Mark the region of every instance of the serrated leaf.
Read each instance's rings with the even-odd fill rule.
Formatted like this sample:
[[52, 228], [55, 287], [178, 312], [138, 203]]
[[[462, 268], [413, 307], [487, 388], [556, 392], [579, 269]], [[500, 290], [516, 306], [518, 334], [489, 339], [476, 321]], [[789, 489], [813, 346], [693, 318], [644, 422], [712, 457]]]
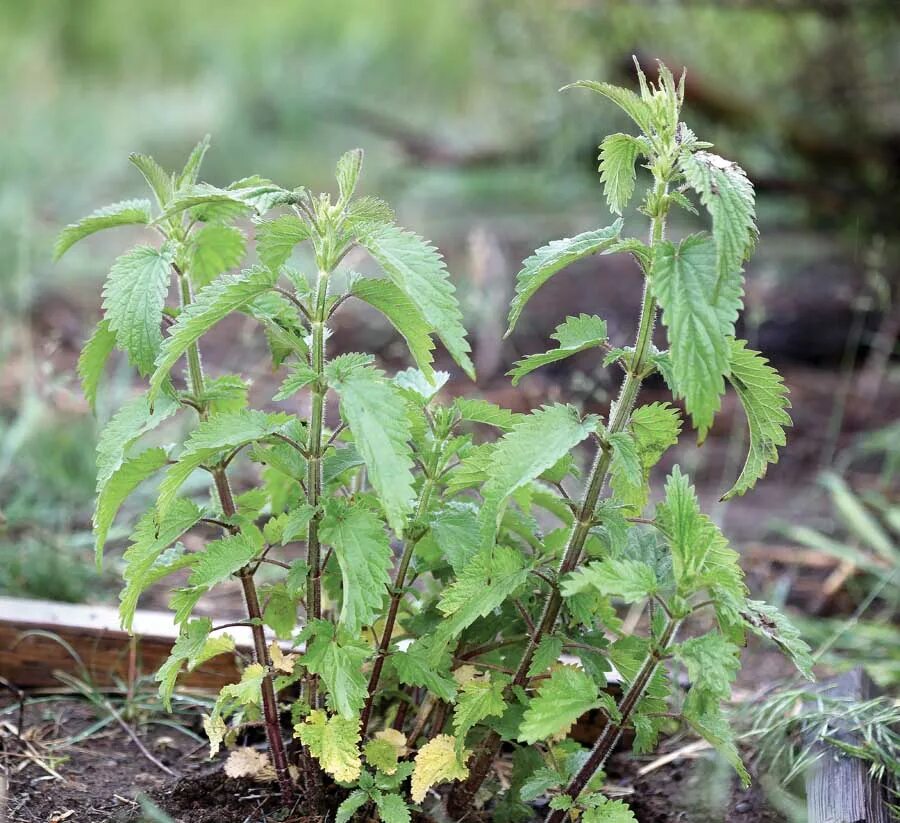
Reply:
[[478, 508], [474, 503], [463, 501], [448, 501], [432, 512], [429, 519], [430, 533], [439, 549], [454, 570], [458, 574], [480, 547], [480, 528], [478, 518]]
[[618, 219], [614, 224], [606, 228], [585, 232], [570, 238], [553, 241], [537, 250], [523, 262], [523, 267], [517, 275], [516, 292], [512, 302], [508, 320], [508, 328], [505, 336], [509, 336], [514, 328], [526, 304], [537, 291], [554, 275], [572, 263], [591, 255], [606, 251], [612, 247], [618, 239], [623, 225], [622, 219]]
[[393, 223], [395, 218], [394, 212], [389, 205], [379, 198], [370, 196], [358, 197], [351, 202], [345, 210], [342, 225], [343, 230], [351, 232], [355, 236], [366, 233], [371, 230], [374, 226]]
[[362, 149], [356, 148], [345, 153], [339, 158], [336, 168], [336, 178], [339, 188], [339, 203], [343, 205], [348, 203], [354, 194], [362, 167], [364, 154]]
[[814, 661], [810, 653], [810, 648], [802, 638], [800, 631], [775, 607], [760, 601], [748, 600], [742, 605], [741, 616], [752, 632], [775, 643], [791, 660], [802, 675], [810, 681], [814, 680], [812, 669]]
[[483, 547], [490, 544], [503, 512], [504, 503], [508, 497], [552, 467], [595, 430], [597, 423], [596, 415], [588, 415], [582, 420], [574, 408], [557, 404], [543, 407], [522, 418], [511, 431], [498, 441], [490, 456], [490, 464], [487, 468], [487, 479], [482, 489], [483, 504], [481, 514]]
[[303, 663], [311, 673], [320, 675], [327, 688], [330, 706], [344, 718], [354, 718], [363, 707], [367, 694], [367, 681], [362, 671], [362, 664], [370, 656], [370, 649], [366, 644], [353, 640], [343, 641], [343, 637], [336, 637], [332, 626], [323, 620], [316, 623], [316, 633], [302, 658]]
[[116, 335], [110, 328], [108, 320], [104, 319], [99, 322], [80, 353], [77, 365], [77, 371], [81, 381], [82, 391], [90, 407], [92, 412], [96, 412], [96, 399], [99, 383], [109, 356], [115, 347]]
[[675, 395], [682, 397], [702, 440], [706, 434], [720, 405], [720, 398], [724, 391], [724, 377], [730, 368], [730, 351], [728, 338], [733, 336], [735, 322], [742, 304], [743, 289], [740, 277], [727, 279], [716, 291], [715, 244], [707, 235], [691, 235], [676, 245], [665, 241], [655, 248], [652, 275], [653, 290], [663, 310], [663, 322], [668, 331]]
[[451, 660], [448, 653], [442, 652], [436, 662], [432, 650], [433, 642], [421, 639], [403, 651], [396, 651], [389, 658], [390, 664], [394, 669], [401, 684], [424, 687], [441, 699], [449, 702], [454, 699], [458, 686], [449, 673]]
[[513, 378], [512, 382], [515, 387], [523, 376], [542, 366], [559, 361], [582, 351], [602, 345], [607, 339], [607, 326], [605, 321], [598, 317], [582, 313], [577, 317], [568, 317], [565, 322], [557, 327], [551, 338], [558, 341], [559, 347], [541, 354], [530, 355], [518, 361], [513, 369], [506, 373]]
[[293, 366], [291, 374], [286, 377], [279, 388], [278, 392], [273, 397], [273, 401], [282, 401], [287, 399], [294, 395], [297, 391], [314, 382], [318, 379], [318, 374], [308, 365], [302, 362]]
[[68, 225], [60, 232], [54, 247], [54, 260], [58, 260], [70, 247], [82, 239], [104, 229], [124, 225], [146, 225], [151, 221], [150, 202], [144, 199], [133, 199], [119, 202], [99, 209], [76, 223]]
[[153, 192], [159, 207], [163, 210], [170, 201], [174, 193], [174, 185], [172, 177], [152, 156], [132, 152], [129, 156], [129, 161], [137, 168]]
[[151, 372], [162, 341], [161, 322], [175, 254], [169, 246], [158, 248], [140, 245], [120, 256], [110, 270], [103, 292], [103, 309], [111, 331], [115, 332], [118, 346], [127, 353], [132, 364], [144, 375]]
[[593, 805], [585, 811], [581, 819], [583, 823], [637, 823], [637, 820], [628, 805], [623, 801], [604, 798], [597, 798], [598, 805]]
[[545, 635], [540, 641], [534, 654], [528, 672], [528, 677], [535, 677], [545, 672], [558, 661], [563, 649], [563, 642], [561, 638], [551, 635]]
[[310, 237], [310, 227], [297, 216], [290, 214], [285, 214], [268, 221], [262, 221], [256, 224], [256, 249], [261, 262], [271, 270], [277, 271], [284, 265], [291, 255], [295, 246]]
[[284, 545], [305, 536], [307, 533], [309, 523], [317, 510], [307, 503], [303, 503], [286, 513], [281, 533], [280, 542]]
[[466, 736], [475, 725], [489, 717], [502, 715], [507, 706], [504, 696], [504, 682], [486, 677], [476, 677], [462, 684], [458, 695], [453, 717], [453, 727], [456, 740], [457, 755], [461, 760]]
[[180, 190], [185, 187], [192, 186], [196, 183], [204, 157], [210, 146], [211, 139], [209, 134], [206, 134], [193, 148], [182, 170], [177, 177], [175, 181], [176, 188]]
[[241, 533], [207, 543], [203, 551], [197, 554], [188, 583], [194, 587], [209, 588], [228, 579], [231, 575], [240, 570], [255, 557], [261, 547]]
[[336, 812], [335, 823], [348, 823], [356, 812], [369, 802], [369, 793], [360, 789], [356, 789], [349, 794], [341, 803]]
[[745, 789], [750, 783], [750, 777], [742, 761], [736, 746], [733, 732], [721, 708], [719, 700], [716, 696], [701, 689], [690, 689], [682, 710], [682, 715], [688, 723], [703, 739], [712, 744], [719, 753], [731, 764], [738, 774]]
[[378, 793], [375, 798], [376, 806], [378, 810], [380, 820], [384, 823], [410, 823], [411, 817], [409, 809], [403, 798], [396, 794], [384, 794]]
[[335, 715], [329, 717], [323, 710], [313, 710], [303, 723], [295, 726], [295, 732], [310, 752], [319, 762], [323, 770], [341, 783], [351, 783], [359, 778], [362, 766], [358, 745], [360, 740], [358, 719]]
[[191, 236], [189, 248], [189, 271], [192, 284], [198, 288], [205, 286], [221, 274], [239, 265], [244, 257], [246, 246], [246, 240], [242, 232], [235, 227], [216, 224], [209, 224], [202, 227]]
[[434, 344], [430, 335], [433, 329], [415, 302], [406, 293], [392, 281], [384, 279], [369, 279], [357, 278], [350, 287], [350, 294], [367, 303], [382, 313], [404, 338], [416, 364], [430, 381], [434, 379], [434, 372], [432, 367]]
[[731, 695], [731, 687], [740, 667], [739, 648], [718, 632], [713, 631], [701, 636], [690, 638], [677, 645], [674, 650], [675, 654], [685, 665], [693, 688], [698, 688], [721, 700], [728, 700]]
[[169, 563], [159, 568], [155, 565], [167, 548], [198, 522], [202, 514], [199, 508], [187, 499], [180, 499], [173, 506], [167, 516], [158, 522], [152, 510], [147, 512], [140, 520], [131, 536], [131, 543], [123, 555], [124, 564], [123, 577], [125, 584], [120, 594], [120, 616], [123, 628], [130, 632], [139, 597], [145, 589], [170, 570]]
[[636, 169], [635, 164], [638, 156], [645, 153], [645, 147], [638, 138], [622, 133], [614, 133], [606, 137], [601, 143], [599, 158], [599, 169], [609, 207], [614, 214], [621, 215], [623, 210], [633, 195], [636, 178]]
[[398, 769], [398, 758], [406, 753], [406, 735], [395, 729], [387, 729], [376, 733], [374, 739], [369, 741], [365, 745], [364, 750], [367, 762], [385, 775], [394, 775]]
[[418, 804], [424, 801], [428, 789], [439, 783], [462, 780], [468, 776], [468, 769], [464, 764], [470, 753], [464, 749], [462, 756], [458, 758], [456, 752], [456, 743], [453, 736], [442, 734], [425, 744], [419, 751], [415, 759], [415, 767], [411, 781], [411, 799]]
[[553, 671], [549, 679], [543, 682], [529, 702], [520, 727], [518, 739], [530, 745], [547, 738], [567, 733], [576, 720], [586, 712], [599, 706], [598, 691], [596, 684], [585, 672], [570, 666], [562, 666]]
[[454, 406], [460, 414], [460, 418], [465, 421], [487, 425], [506, 431], [510, 430], [523, 419], [524, 415], [512, 411], [480, 398], [460, 398], [455, 399]]
[[653, 112], [649, 104], [633, 91], [604, 82], [588, 81], [581, 80], [566, 86], [563, 90], [575, 87], [585, 88], [600, 94], [613, 102], [632, 119], [645, 134], [650, 134], [652, 130]]
[[713, 231], [717, 254], [717, 285], [725, 282], [728, 278], [741, 271], [743, 263], [749, 256], [756, 242], [758, 234], [755, 223], [754, 190], [744, 171], [736, 164], [704, 150], [695, 153], [683, 152], [679, 161], [679, 167], [689, 186], [695, 190], [712, 217]]
[[[189, 670], [217, 655], [234, 650], [234, 641], [227, 633], [210, 637], [212, 624], [208, 617], [189, 622], [176, 640], [169, 657], [156, 673], [155, 678], [160, 684], [159, 689], [160, 696], [167, 711], [171, 711], [171, 697], [178, 675], [185, 663]], [[255, 666], [251, 665], [245, 671], [244, 675]]]
[[371, 626], [380, 614], [390, 580], [389, 574], [392, 563], [392, 553], [389, 538], [379, 517], [367, 509], [357, 506], [351, 506], [339, 500], [333, 500], [326, 506], [325, 515], [320, 527], [321, 540], [327, 545], [332, 546], [340, 568], [342, 580], [342, 605], [338, 622], [351, 634], [355, 634], [364, 626]]
[[417, 235], [393, 225], [384, 225], [375, 227], [359, 239], [360, 244], [368, 251], [389, 277], [418, 307], [424, 317], [444, 344], [450, 354], [470, 378], [475, 379], [474, 367], [469, 357], [470, 348], [462, 322], [462, 314], [444, 262], [437, 250]]
[[269, 414], [256, 410], [244, 410], [219, 414], [202, 421], [185, 442], [185, 446], [176, 463], [170, 467], [160, 484], [157, 509], [160, 518], [164, 516], [181, 486], [193, 472], [207, 461], [224, 450], [235, 448], [270, 436], [291, 420], [291, 416], [284, 414]]
[[155, 222], [160, 222], [189, 211], [192, 218], [200, 222], [222, 222], [245, 216], [254, 211], [254, 205], [242, 198], [240, 192], [221, 189], [206, 183], [199, 183], [182, 188]]
[[644, 483], [643, 470], [635, 441], [630, 432], [622, 431], [606, 435], [606, 441], [612, 452], [612, 457], [610, 469], [610, 484], [614, 491], [638, 488], [642, 488]]
[[640, 602], [656, 593], [660, 587], [654, 569], [645, 562], [622, 558], [608, 558], [598, 562], [593, 562], [581, 567], [563, 580], [561, 590], [564, 596], [570, 597], [592, 588], [605, 595], [618, 597], [629, 603]]
[[200, 291], [192, 303], [181, 312], [169, 331], [169, 335], [161, 346], [150, 383], [150, 398], [155, 398], [174, 364], [203, 334], [227, 315], [246, 306], [257, 297], [271, 289], [277, 279], [277, 273], [264, 269], [249, 269], [238, 274], [221, 276]]
[[167, 452], [161, 448], [152, 448], [146, 450], [136, 457], [126, 460], [110, 477], [98, 494], [93, 517], [93, 524], [95, 535], [95, 552], [98, 565], [101, 563], [103, 550], [109, 530], [121, 506], [138, 485], [165, 465], [167, 461]]
[[755, 485], [756, 481], [765, 476], [768, 463], [778, 463], [778, 447], [786, 445], [785, 427], [792, 425], [792, 421], [786, 409], [790, 407], [787, 390], [780, 375], [761, 354], [748, 348], [745, 341], [731, 340], [730, 345], [730, 365], [729, 382], [734, 386], [745, 412], [750, 433], [750, 443], [748, 455], [741, 473], [733, 486], [721, 499], [726, 500], [744, 493]]
[[415, 499], [413, 485], [411, 449], [409, 445], [410, 433], [404, 398], [397, 387], [385, 378], [382, 371], [369, 367], [345, 368], [340, 358], [336, 358], [326, 368], [329, 385], [339, 394], [341, 416], [353, 433], [356, 447], [366, 464], [370, 481], [377, 494], [391, 529], [399, 536], [403, 530], [406, 516], [411, 512]]

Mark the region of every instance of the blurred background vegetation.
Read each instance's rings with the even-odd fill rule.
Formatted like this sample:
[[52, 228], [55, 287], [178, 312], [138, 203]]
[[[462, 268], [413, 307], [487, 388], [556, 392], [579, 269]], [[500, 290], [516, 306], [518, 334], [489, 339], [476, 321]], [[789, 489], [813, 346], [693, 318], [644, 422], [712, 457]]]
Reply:
[[[678, 455], [743, 553], [753, 589], [805, 613], [806, 635], [835, 668], [861, 662], [884, 688], [900, 684], [897, 578], [900, 574], [900, 367], [900, 278], [900, 8], [895, 0], [544, 0], [370, 1], [98, 0], [0, 0], [0, 407], [0, 593], [77, 601], [115, 600], [115, 551], [103, 574], [92, 567], [90, 529], [96, 431], [132, 383], [123, 363], [107, 378], [111, 395], [92, 418], [74, 378], [74, 359], [98, 315], [100, 282], [126, 240], [112, 232], [77, 246], [61, 264], [51, 264], [52, 239], [62, 226], [106, 203], [143, 194], [143, 183], [126, 158], [132, 150], [152, 154], [166, 167], [177, 168], [199, 137], [214, 136], [202, 177], [217, 185], [257, 172], [288, 186], [328, 187], [336, 157], [355, 145], [368, 152], [363, 187], [393, 202], [403, 223], [432, 239], [446, 255], [467, 313], [480, 377], [476, 389], [505, 404], [525, 406], [571, 396], [602, 409], [615, 387], [591, 359], [528, 379], [513, 393], [502, 373], [518, 355], [547, 349], [546, 337], [563, 317], [591, 305], [619, 335], [632, 328], [639, 287], [625, 260], [594, 260], [542, 291], [513, 340], [500, 344], [503, 318], [519, 261], [548, 240], [610, 222], [596, 175], [597, 145], [604, 134], [629, 127], [614, 107], [585, 92], [557, 93], [562, 85], [581, 78], [632, 84], [634, 54], [651, 72], [656, 58], [688, 70], [685, 118], [699, 135], [745, 167], [757, 185], [762, 241], [750, 270], [744, 333], [784, 371], [795, 404], [789, 449], [753, 494], [721, 507], [714, 502], [741, 459], [744, 428], [729, 401], [706, 450], [685, 442]], [[375, 348], [390, 360], [390, 333], [363, 321], [338, 331], [336, 346]], [[630, 232], [644, 231], [641, 216], [626, 214]], [[748, 689], [769, 671], [752, 670]]]
[[[874, 515], [897, 548], [897, 437], [882, 436], [874, 453], [856, 448], [865, 432], [880, 431], [897, 417], [898, 258], [900, 198], [900, 13], [895, 2], [868, 0], [654, 0], [627, 2], [461, 0], [454, 3], [348, 0], [342, 3], [104, 0], [2, 0], [0, 89], [0, 415], [0, 591], [71, 600], [107, 598], [112, 588], [88, 563], [95, 429], [72, 374], [75, 356], [98, 312], [100, 282], [118, 249], [112, 235], [80, 245], [58, 266], [50, 262], [52, 239], [61, 226], [108, 202], [137, 195], [143, 184], [125, 158], [132, 151], [151, 153], [166, 167], [178, 167], [191, 146], [207, 131], [214, 136], [203, 177], [216, 185], [256, 172], [287, 186], [327, 187], [338, 154], [358, 144], [368, 151], [364, 187], [394, 202], [402, 221], [433, 239], [446, 255], [459, 285], [477, 350], [481, 389], [503, 402], [533, 403], [580, 389], [587, 402], [606, 402], [606, 379], [587, 368], [533, 383], [513, 402], [501, 373], [517, 354], [538, 350], [565, 312], [579, 311], [585, 294], [608, 306], [612, 328], [630, 329], [634, 303], [609, 263], [593, 263], [595, 276], [552, 288], [521, 335], [500, 349], [501, 319], [519, 261], [538, 244], [609, 220], [596, 177], [596, 145], [607, 132], [628, 127], [616, 110], [584, 92], [557, 93], [562, 85], [582, 77], [631, 84], [633, 53], [648, 67], [657, 59], [688, 70], [686, 118], [700, 135], [746, 167], [757, 186], [763, 240], [749, 280], [747, 333], [784, 369], [794, 394], [796, 428], [791, 449], [766, 482], [730, 515], [738, 537], [747, 544], [788, 540], [779, 516], [855, 545], [833, 504], [834, 485], [816, 483], [822, 469], [837, 469], [858, 494], [879, 494]], [[740, 452], [741, 429], [728, 426], [727, 406], [718, 449], [701, 464], [692, 446], [683, 459], [712, 488]], [[790, 593], [797, 570], [767, 561], [761, 583]], [[856, 607], [866, 592], [841, 585], [817, 611]], [[112, 383], [121, 396], [130, 380], [122, 368]], [[866, 574], [887, 565], [885, 554]]]

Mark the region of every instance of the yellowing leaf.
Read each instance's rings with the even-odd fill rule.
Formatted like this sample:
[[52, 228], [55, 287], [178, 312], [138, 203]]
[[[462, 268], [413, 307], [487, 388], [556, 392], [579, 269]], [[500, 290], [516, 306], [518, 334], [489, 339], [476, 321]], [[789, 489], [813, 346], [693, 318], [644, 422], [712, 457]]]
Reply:
[[468, 775], [468, 768], [464, 765], [470, 754], [468, 750], [463, 751], [461, 759], [457, 759], [455, 737], [448, 735], [439, 735], [420, 749], [415, 759], [415, 766], [411, 781], [411, 797], [414, 802], [421, 803], [424, 799], [429, 788], [439, 783], [465, 779]]
[[387, 775], [392, 775], [396, 773], [398, 766], [398, 759], [406, 753], [406, 736], [401, 732], [395, 729], [386, 729], [375, 734], [375, 739], [368, 742], [365, 746], [366, 759], [371, 765]]
[[269, 652], [273, 667], [278, 671], [290, 674], [293, 670], [297, 658], [297, 654], [284, 654], [280, 646], [277, 642], [273, 642], [269, 648]]
[[210, 748], [210, 758], [215, 757], [218, 753], [227, 731], [227, 727], [223, 719], [219, 713], [214, 711], [212, 715], [206, 714], [202, 715], [203, 728], [209, 740]]
[[352, 782], [360, 777], [362, 766], [358, 745], [360, 739], [358, 718], [346, 718], [336, 715], [329, 717], [323, 710], [313, 710], [304, 723], [295, 725], [295, 733], [309, 749], [311, 754], [318, 760], [323, 770], [340, 782]]

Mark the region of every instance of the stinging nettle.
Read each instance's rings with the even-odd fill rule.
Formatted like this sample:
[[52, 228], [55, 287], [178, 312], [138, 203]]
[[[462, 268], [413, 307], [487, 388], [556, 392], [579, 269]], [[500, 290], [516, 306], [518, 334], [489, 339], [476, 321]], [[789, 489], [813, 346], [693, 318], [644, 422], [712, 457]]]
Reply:
[[[662, 64], [656, 85], [638, 68], [639, 92], [595, 82], [574, 83], [613, 102], [633, 121], [638, 134], [612, 133], [600, 144], [600, 176], [615, 223], [542, 246], [522, 264], [509, 315], [510, 334], [534, 293], [563, 268], [592, 254], [629, 253], [645, 283], [633, 345], [609, 339], [605, 320], [587, 312], [564, 319], [552, 336], [554, 347], [513, 364], [513, 384], [537, 368], [591, 349], [625, 375], [607, 419], [556, 403], [521, 415], [475, 397], [439, 398], [449, 374], [433, 369], [436, 340], [467, 376], [475, 378], [461, 311], [444, 262], [432, 245], [399, 226], [383, 200], [355, 194], [364, 156], [358, 149], [339, 158], [335, 196], [282, 187], [255, 175], [221, 188], [197, 181], [208, 140], [199, 143], [182, 171], [170, 175], [148, 156], [131, 155], [153, 195], [108, 206], [61, 231], [55, 255], [98, 230], [143, 225], [151, 242], [134, 246], [113, 263], [103, 290], [103, 315], [77, 364], [86, 397], [93, 408], [108, 357], [118, 348], [147, 382], [146, 391], [123, 402], [99, 436], [95, 524], [97, 563], [121, 507], [134, 492], [154, 486], [157, 499], [135, 525], [123, 558], [122, 623], [129, 631], [141, 593], [180, 571], [169, 601], [181, 634], [156, 678], [167, 705], [181, 673], [236, 648], [234, 638], [193, 611], [210, 589], [237, 580], [243, 593], [254, 653], [239, 682], [224, 687], [204, 722], [212, 756], [228, 747], [227, 774], [251, 774], [261, 763], [245, 751], [247, 723], [264, 726], [269, 753], [259, 778], [273, 773], [285, 805], [301, 799], [308, 814], [325, 814], [334, 796], [338, 823], [372, 813], [387, 823], [407, 823], [413, 807], [441, 803], [457, 819], [486, 801], [498, 820], [527, 820], [535, 814], [531, 801], [549, 796], [551, 823], [575, 813], [589, 823], [634, 821], [626, 804], [601, 793], [605, 760], [628, 729], [638, 752], [653, 751], [661, 734], [680, 721], [709, 742], [749, 782], [724, 711], [747, 632], [771, 639], [810, 677], [811, 657], [797, 632], [775, 608], [749, 598], [736, 552], [700, 507], [691, 481], [676, 465], [665, 481], [662, 502], [649, 506], [652, 469], [683, 433], [682, 413], [671, 403], [637, 404], [642, 382], [659, 373], [703, 442], [729, 384], [736, 391], [749, 422], [749, 456], [725, 499], [748, 492], [776, 460], [790, 422], [786, 388], [764, 357], [734, 335], [743, 295], [743, 267], [757, 240], [753, 187], [740, 167], [712, 153], [680, 119], [684, 88]], [[206, 334], [236, 312], [257, 321], [283, 382], [261, 408], [251, 408], [246, 375], [208, 373], [200, 356]], [[367, 353], [329, 354], [332, 318], [354, 299], [379, 310], [403, 337], [415, 365], [389, 377]], [[639, 164], [652, 179], [636, 210], [650, 221], [646, 241], [625, 235], [622, 214], [635, 195]], [[707, 214], [712, 228], [676, 241], [665, 234], [671, 208]], [[566, 737], [579, 716], [598, 709], [606, 720], [590, 749]], [[505, 792], [491, 774], [504, 745], [515, 750]], [[668, 671], [682, 666], [692, 688], [677, 702]], [[190, 432], [174, 446], [157, 446], [160, 429]], [[646, 616], [630, 633], [619, 615], [623, 605]], [[669, 348], [652, 344], [659, 315]], [[248, 266], [247, 229], [253, 231], [257, 262]], [[608, 687], [614, 673], [621, 688], [617, 699]], [[585, 472], [579, 468], [586, 449], [594, 452]]]

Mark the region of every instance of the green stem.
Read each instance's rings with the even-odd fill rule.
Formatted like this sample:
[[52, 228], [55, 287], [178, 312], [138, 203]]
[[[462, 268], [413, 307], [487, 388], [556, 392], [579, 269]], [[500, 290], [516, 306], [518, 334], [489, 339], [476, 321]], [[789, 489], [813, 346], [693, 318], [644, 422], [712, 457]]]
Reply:
[[[324, 373], [326, 310], [329, 276], [328, 272], [320, 270], [318, 274], [314, 317], [311, 332], [310, 364], [317, 376], [312, 388], [307, 449], [307, 501], [315, 512], [309, 523], [307, 539], [309, 569], [307, 579], [307, 620], [321, 620], [321, 548], [319, 531], [322, 515], [320, 508], [322, 492], [322, 478], [323, 432], [326, 386]], [[312, 674], [309, 681], [308, 701], [311, 707], [319, 708], [318, 677]]]
[[[645, 281], [639, 324], [635, 342], [635, 351], [623, 382], [619, 396], [611, 410], [607, 431], [611, 434], [623, 431], [629, 420], [644, 378], [657, 314], [657, 303], [649, 283]], [[578, 566], [586, 540], [594, 523], [595, 510], [610, 469], [612, 454], [610, 449], [602, 448], [598, 451], [559, 566], [557, 580]], [[472, 799], [484, 780], [501, 744], [501, 736], [496, 732], [491, 732], [484, 741], [480, 750], [470, 767], [468, 778], [451, 793], [448, 803], [450, 814], [458, 817], [471, 807]], [[529, 679], [528, 673], [541, 640], [554, 631], [563, 602], [559, 589], [555, 586], [548, 595], [535, 631], [531, 636], [507, 692], [511, 694], [514, 687], [526, 687]], [[665, 232], [665, 212], [652, 219], [650, 234], [651, 245], [661, 242]], [[666, 181], [658, 181], [655, 195], [664, 195], [667, 189]]]

